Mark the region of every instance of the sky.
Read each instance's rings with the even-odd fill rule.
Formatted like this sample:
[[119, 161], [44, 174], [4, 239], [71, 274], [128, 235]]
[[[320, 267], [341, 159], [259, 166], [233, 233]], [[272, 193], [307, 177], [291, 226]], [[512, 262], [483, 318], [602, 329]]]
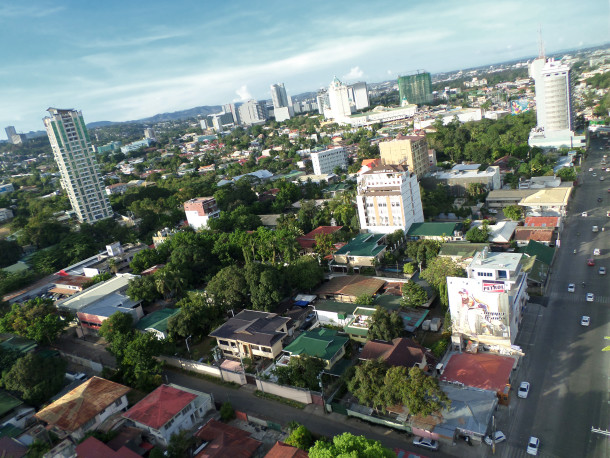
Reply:
[[588, 0], [582, 4], [566, 0], [463, 1], [441, 0], [369, 0], [247, 1], [151, 0], [146, 2], [106, 0], [97, 2], [77, 0], [4, 0], [0, 1], [0, 139], [5, 139], [4, 126], [14, 125], [19, 133], [42, 129], [47, 107], [82, 109], [85, 121], [126, 121], [199, 106], [270, 98], [270, 84], [283, 82], [290, 96], [327, 86], [335, 75], [345, 82], [379, 82], [421, 69], [434, 73], [467, 68], [538, 55], [538, 28], [541, 27], [546, 52], [597, 45], [609, 42], [609, 4], [607, 0]]

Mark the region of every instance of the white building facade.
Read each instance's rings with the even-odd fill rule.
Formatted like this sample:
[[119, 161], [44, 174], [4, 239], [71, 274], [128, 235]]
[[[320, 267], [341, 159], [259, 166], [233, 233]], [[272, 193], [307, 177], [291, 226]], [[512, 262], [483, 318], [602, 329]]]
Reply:
[[354, 106], [356, 110], [361, 110], [369, 107], [370, 106], [367, 86], [365, 82], [356, 82], [358, 83], [351, 84], [347, 86], [348, 90], [348, 96], [350, 101]]
[[252, 99], [247, 101], [238, 108], [239, 117], [242, 123], [246, 125], [250, 125], [261, 124], [265, 123], [268, 118], [267, 108], [265, 104]]
[[347, 153], [344, 147], [337, 147], [318, 152], [314, 152], [310, 155], [312, 162], [314, 173], [314, 175], [321, 175], [334, 173], [334, 170], [338, 167], [346, 170], [348, 165], [347, 160]]
[[71, 109], [63, 109], [49, 108], [48, 112], [52, 115], [43, 119], [47, 133], [60, 174], [62, 187], [66, 190], [72, 207], [76, 214], [79, 221], [90, 223], [113, 216], [113, 212], [105, 192], [91, 141], [81, 112]]
[[193, 229], [197, 230], [201, 228], [207, 228], [209, 219], [213, 218], [217, 218], [221, 215], [214, 197], [201, 197], [192, 199], [184, 203], [184, 208], [188, 223]]
[[357, 205], [361, 229], [373, 233], [381, 233], [388, 234], [400, 229], [406, 233], [413, 223], [424, 222], [423, 208], [417, 176], [402, 165], [381, 165], [363, 173], [358, 177], [357, 194]]
[[489, 346], [504, 353], [519, 353], [520, 349], [514, 346], [515, 341], [523, 315], [523, 311], [529, 298], [527, 291], [527, 274], [522, 271], [522, 254], [514, 253], [492, 253], [485, 248], [474, 256], [467, 269], [467, 278], [447, 277], [447, 286], [452, 324], [452, 339], [454, 347], [462, 349], [469, 341]]
[[529, 145], [545, 148], [573, 147], [582, 146], [584, 137], [575, 137], [574, 132], [573, 83], [572, 79], [571, 68], [568, 64], [541, 56], [530, 63], [528, 70], [535, 83], [535, 91], [537, 126], [530, 132]]
[[342, 120], [352, 114], [352, 106], [350, 102], [347, 86], [342, 83], [336, 76], [329, 86], [328, 93], [331, 116], [334, 120]]

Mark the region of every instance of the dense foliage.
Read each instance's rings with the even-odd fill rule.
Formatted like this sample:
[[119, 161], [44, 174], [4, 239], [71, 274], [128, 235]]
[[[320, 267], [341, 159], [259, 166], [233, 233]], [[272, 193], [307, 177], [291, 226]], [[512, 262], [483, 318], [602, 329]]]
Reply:
[[19, 392], [24, 401], [30, 404], [38, 406], [42, 404], [59, 391], [63, 387], [66, 367], [66, 363], [62, 358], [54, 356], [43, 356], [37, 353], [28, 353], [27, 355], [17, 360], [9, 370], [3, 374], [2, 381], [2, 385], [5, 389]]

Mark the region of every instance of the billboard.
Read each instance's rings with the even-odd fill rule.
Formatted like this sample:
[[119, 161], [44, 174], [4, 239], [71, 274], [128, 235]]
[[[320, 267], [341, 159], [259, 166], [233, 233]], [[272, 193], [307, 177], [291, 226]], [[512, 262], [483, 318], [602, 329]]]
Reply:
[[529, 107], [528, 100], [526, 99], [520, 99], [516, 100], [513, 100], [510, 102], [511, 106], [511, 114], [515, 115], [529, 111]]
[[508, 294], [504, 294], [504, 282], [463, 278], [447, 277], [449, 304], [452, 321], [453, 332], [477, 338], [486, 338], [490, 340], [506, 340], [510, 342], [510, 318], [509, 313]]

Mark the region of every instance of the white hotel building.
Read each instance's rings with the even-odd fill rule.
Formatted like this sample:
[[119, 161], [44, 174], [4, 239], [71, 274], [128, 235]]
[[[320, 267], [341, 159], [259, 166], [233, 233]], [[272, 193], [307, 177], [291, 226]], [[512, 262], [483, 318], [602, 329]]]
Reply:
[[335, 147], [327, 150], [316, 152], [312, 152], [310, 155], [313, 167], [314, 175], [320, 175], [333, 173], [336, 167], [339, 167], [346, 170], [348, 165], [347, 158], [347, 153], [344, 147]]
[[361, 229], [373, 233], [381, 233], [388, 234], [400, 229], [406, 233], [413, 223], [424, 222], [423, 210], [417, 176], [402, 165], [388, 165], [376, 167], [363, 173], [358, 177], [357, 196], [357, 203]]

